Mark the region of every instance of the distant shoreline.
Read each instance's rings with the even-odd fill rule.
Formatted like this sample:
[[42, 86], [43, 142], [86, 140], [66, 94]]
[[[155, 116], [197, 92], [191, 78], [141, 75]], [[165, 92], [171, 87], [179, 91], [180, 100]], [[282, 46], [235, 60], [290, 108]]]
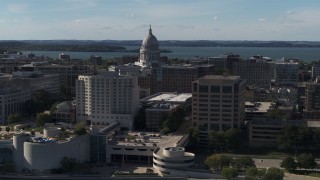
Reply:
[[[142, 40], [22, 40], [18, 41], [10, 40], [0, 40], [0, 49], [3, 49], [4, 47], [19, 48], [23, 48], [22, 51], [30, 51], [28, 50], [37, 51], [69, 51], [79, 49], [77, 52], [81, 51], [82, 52], [86, 49], [87, 52], [103, 52], [122, 51], [126, 51], [126, 48], [123, 46], [141, 46]], [[209, 40], [159, 40], [159, 47], [163, 46], [190, 47], [276, 47], [274, 48], [283, 47], [310, 48], [320, 48], [320, 42], [316, 41], [245, 41], [231, 41]]]

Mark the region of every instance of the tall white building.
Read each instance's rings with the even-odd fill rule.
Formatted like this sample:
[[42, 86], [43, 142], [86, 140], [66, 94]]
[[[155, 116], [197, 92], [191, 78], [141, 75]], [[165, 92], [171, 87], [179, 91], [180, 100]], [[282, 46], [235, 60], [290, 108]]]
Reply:
[[77, 121], [87, 120], [91, 121], [91, 125], [107, 125], [115, 121], [119, 122], [121, 127], [132, 129], [134, 117], [137, 111], [139, 103], [139, 94], [138, 77], [134, 76], [123, 76], [119, 75], [115, 72], [105, 72], [95, 76], [79, 76], [76, 82], [76, 93], [77, 107], [76, 113]]

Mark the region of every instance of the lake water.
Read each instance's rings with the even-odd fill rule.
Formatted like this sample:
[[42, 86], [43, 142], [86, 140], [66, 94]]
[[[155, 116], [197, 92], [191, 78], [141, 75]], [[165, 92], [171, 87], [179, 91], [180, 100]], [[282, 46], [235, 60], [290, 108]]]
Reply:
[[[297, 58], [304, 61], [308, 62], [318, 60], [320, 59], [320, 48], [285, 48], [263, 47], [188, 47], [166, 46], [161, 46], [160, 49], [167, 49], [173, 51], [170, 53], [161, 53], [161, 56], [167, 56], [170, 58], [182, 58], [186, 59], [190, 58], [194, 56], [205, 57], [212, 57], [222, 55], [228, 53], [239, 54], [244, 60], [254, 55], [260, 55], [269, 57], [273, 59], [290, 58]], [[95, 55], [100, 56], [105, 60], [111, 58], [120, 57], [124, 55], [137, 55], [137, 53], [131, 52], [62, 52], [71, 56], [71, 58], [88, 59], [91, 55]], [[59, 53], [63, 53], [58, 51], [31, 51], [38, 56], [42, 55], [47, 56], [54, 58], [58, 58]], [[140, 46], [125, 46], [129, 50], [136, 49], [140, 49]], [[23, 51], [24, 54], [30, 53], [30, 51]]]

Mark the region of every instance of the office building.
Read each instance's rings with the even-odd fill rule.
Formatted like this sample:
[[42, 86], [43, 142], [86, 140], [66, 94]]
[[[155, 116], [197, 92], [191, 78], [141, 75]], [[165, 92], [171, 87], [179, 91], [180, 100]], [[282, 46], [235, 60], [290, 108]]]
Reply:
[[92, 66], [86, 65], [47, 65], [45, 66], [35, 66], [35, 71], [39, 71], [43, 73], [44, 74], [58, 74], [59, 76], [59, 85], [61, 93], [72, 96], [75, 96], [75, 91], [76, 93], [75, 86], [75, 82], [78, 78], [79, 75], [93, 75], [94, 73], [94, 69]]
[[233, 75], [236, 75], [241, 77], [241, 78], [246, 80], [248, 85], [252, 85], [257, 87], [266, 88], [270, 88], [270, 86], [271, 80], [273, 76], [274, 68], [273, 63], [270, 63], [266, 61], [257, 61], [249, 60], [247, 61], [241, 61], [233, 63]]
[[153, 75], [156, 76], [156, 80], [160, 78], [157, 76], [161, 76], [161, 92], [172, 92], [187, 93], [191, 93], [192, 91], [192, 82], [204, 76], [208, 75], [212, 75], [214, 72], [214, 66], [212, 65], [195, 65], [185, 64], [182, 64], [178, 65], [166, 65], [161, 67], [161, 71], [162, 71], [161, 75], [157, 74]]
[[102, 57], [100, 56], [91, 55], [90, 58], [90, 63], [97, 66], [101, 66], [102, 64]]
[[162, 126], [161, 126], [163, 121], [164, 121], [169, 114], [177, 110], [178, 106], [179, 105], [171, 104], [167, 104], [161, 103], [163, 104], [156, 104], [146, 109], [146, 127], [149, 131], [150, 130], [156, 131], [161, 130]]
[[312, 78], [315, 79], [316, 79], [317, 76], [320, 76], [320, 61], [316, 61], [318, 62], [314, 62], [312, 68]]
[[299, 120], [282, 121], [277, 119], [257, 119], [248, 123], [249, 141], [249, 146], [254, 147], [277, 147], [277, 141], [278, 137], [283, 131], [286, 127], [291, 126], [297, 126], [299, 127], [306, 126], [306, 122]]
[[44, 90], [52, 94], [59, 94], [60, 92], [60, 87], [58, 81], [59, 83], [59, 75], [55, 74], [45, 75], [39, 72], [31, 71], [17, 71], [12, 73], [12, 83], [16, 86], [20, 87], [23, 89], [28, 89], [31, 91], [31, 95], [32, 94], [39, 90]]
[[314, 110], [319, 111], [320, 109], [320, 79], [317, 78], [314, 82], [307, 83], [306, 88], [306, 95], [305, 106], [307, 111], [312, 111]]
[[222, 71], [226, 71], [230, 73], [234, 72], [233, 71], [233, 63], [236, 63], [240, 61], [240, 56], [235, 54], [227, 54], [216, 57], [209, 57], [208, 60], [208, 64], [213, 64], [216, 72]]
[[27, 89], [23, 90], [21, 88], [13, 87], [1, 87], [0, 90], [0, 124], [5, 125], [7, 122], [7, 118], [10, 114], [21, 113], [23, 110], [25, 102], [31, 98], [30, 90]]
[[115, 121], [119, 122], [121, 126], [129, 129], [133, 129], [133, 123], [134, 117], [138, 109], [139, 97], [139, 93], [138, 78], [135, 76], [125, 76], [119, 75], [115, 72], [104, 72], [100, 74], [93, 76], [80, 76], [76, 82], [77, 119], [77, 121], [81, 121], [86, 120], [90, 121], [92, 125], [107, 125]]
[[279, 62], [275, 63], [275, 82], [281, 85], [292, 86], [296, 87], [298, 86], [299, 78], [299, 66], [298, 62], [290, 61], [287, 61], [283, 62]]
[[193, 82], [192, 97], [192, 122], [194, 127], [199, 130], [200, 145], [208, 145], [207, 140], [209, 131], [224, 131], [231, 128], [239, 128], [243, 122], [245, 118], [245, 88], [246, 84], [245, 80], [241, 80], [239, 76], [224, 76], [210, 75], [198, 79], [197, 81]]
[[150, 96], [144, 98], [140, 100], [141, 105], [146, 111], [146, 128], [149, 130], [155, 130], [157, 131], [160, 127], [161, 129], [161, 124], [170, 112], [175, 112], [173, 111], [177, 110], [178, 106], [183, 106], [187, 112], [190, 108], [191, 110], [191, 104], [192, 94], [190, 93], [180, 93], [160, 92], [162, 93], [157, 93]]

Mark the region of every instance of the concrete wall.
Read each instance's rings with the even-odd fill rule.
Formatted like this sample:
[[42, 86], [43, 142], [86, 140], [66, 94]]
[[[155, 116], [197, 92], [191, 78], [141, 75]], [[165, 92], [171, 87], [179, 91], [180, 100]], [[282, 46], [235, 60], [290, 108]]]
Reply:
[[25, 160], [23, 155], [24, 151], [24, 148], [23, 144], [25, 141], [30, 139], [30, 136], [26, 134], [15, 134], [13, 137], [13, 144], [14, 150], [13, 157], [13, 161], [15, 165], [16, 171], [21, 171], [24, 167], [24, 162]]
[[67, 142], [59, 143], [42, 143], [24, 142], [23, 146], [24, 150], [23, 156], [25, 157], [24, 167], [30, 170], [35, 170], [42, 171], [61, 167], [60, 163], [63, 157], [74, 158], [78, 161], [82, 162], [89, 161], [89, 135], [85, 135], [83, 136], [79, 136]]

